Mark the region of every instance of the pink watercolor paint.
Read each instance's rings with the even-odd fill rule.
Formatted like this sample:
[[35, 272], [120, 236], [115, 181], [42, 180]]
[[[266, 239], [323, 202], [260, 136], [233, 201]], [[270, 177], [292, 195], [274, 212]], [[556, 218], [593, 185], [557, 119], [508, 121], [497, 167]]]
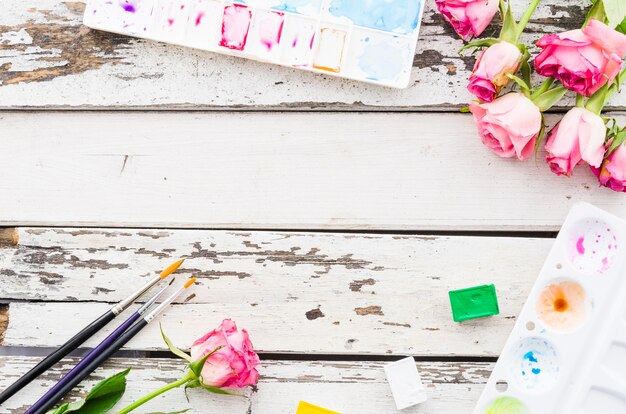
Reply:
[[287, 65], [298, 67], [309, 67], [313, 53], [313, 49], [318, 23], [314, 20], [290, 15], [284, 26], [281, 36], [281, 53], [280, 62]]
[[284, 13], [276, 12], [270, 12], [265, 14], [262, 16], [257, 16], [257, 31], [260, 43], [269, 51], [270, 51], [280, 43], [284, 22]]
[[246, 45], [252, 17], [252, 11], [246, 6], [235, 4], [224, 7], [223, 21], [222, 22], [221, 38], [219, 45], [229, 49], [243, 51]]
[[585, 249], [584, 244], [585, 238], [586, 237], [582, 236], [578, 238], [576, 245], [577, 250], [579, 254], [584, 255], [585, 253]]

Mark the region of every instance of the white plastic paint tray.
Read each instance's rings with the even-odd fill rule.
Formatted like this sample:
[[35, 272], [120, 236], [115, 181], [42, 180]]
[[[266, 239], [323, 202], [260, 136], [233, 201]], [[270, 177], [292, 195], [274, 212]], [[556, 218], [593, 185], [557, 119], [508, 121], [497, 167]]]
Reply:
[[352, 0], [88, 0], [83, 23], [91, 28], [206, 50], [315, 72], [398, 88], [406, 87], [409, 82], [423, 8], [424, 0], [369, 0], [365, 2]]
[[567, 218], [546, 261], [475, 409], [473, 414], [626, 414], [626, 222], [589, 204], [576, 204]]

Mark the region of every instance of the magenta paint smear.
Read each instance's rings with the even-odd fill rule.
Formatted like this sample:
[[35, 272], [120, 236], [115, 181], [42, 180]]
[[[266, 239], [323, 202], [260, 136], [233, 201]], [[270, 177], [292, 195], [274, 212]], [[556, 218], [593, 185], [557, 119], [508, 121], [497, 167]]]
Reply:
[[282, 34], [284, 22], [284, 13], [276, 12], [269, 12], [261, 17], [257, 15], [257, 19], [259, 40], [264, 47], [270, 52], [275, 47], [279, 45]]
[[246, 6], [236, 4], [227, 6], [224, 9], [224, 13], [222, 22], [221, 39], [219, 45], [234, 50], [244, 51], [252, 18], [252, 11]]
[[577, 241], [576, 246], [578, 253], [582, 255], [585, 254], [585, 249], [584, 244], [585, 238], [584, 236], [580, 236]]

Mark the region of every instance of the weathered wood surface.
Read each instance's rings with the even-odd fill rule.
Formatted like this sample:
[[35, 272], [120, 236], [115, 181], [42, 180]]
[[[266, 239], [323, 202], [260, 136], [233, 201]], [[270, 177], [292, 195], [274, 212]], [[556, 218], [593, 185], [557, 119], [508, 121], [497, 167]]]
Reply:
[[553, 175], [539, 153], [537, 161], [500, 160], [479, 142], [472, 119], [462, 114], [411, 113], [171, 113], [107, 113], [9, 112], [0, 115], [0, 152], [7, 155], [0, 164], [0, 194], [5, 195], [0, 206], [0, 225], [109, 226], [156, 227], [300, 229], [485, 230], [557, 230], [574, 202], [585, 200], [619, 215], [626, 216], [625, 196], [600, 187], [589, 169], [581, 165], [571, 179]]
[[[263, 361], [259, 369], [261, 376], [258, 386], [253, 390], [248, 390], [246, 399], [226, 396], [216, 396], [200, 390], [188, 390], [189, 403], [181, 390], [173, 390], [145, 405], [139, 412], [172, 411], [192, 407], [191, 413], [266, 414], [294, 414], [299, 400], [306, 400], [348, 414], [386, 414], [397, 413], [383, 370], [383, 362]], [[406, 413], [426, 413], [457, 414], [470, 412], [482, 389], [492, 368], [490, 363], [442, 362], [416, 362], [430, 399], [423, 404], [401, 412]], [[107, 363], [71, 394], [70, 398], [81, 396], [97, 381], [131, 366], [126, 394], [116, 407], [120, 409], [141, 396], [181, 377], [185, 366], [177, 360], [165, 359], [136, 360], [117, 358]], [[19, 414], [75, 363], [75, 358], [64, 361], [7, 402], [3, 413]], [[36, 363], [37, 358], [19, 357], [0, 357], [0, 389], [5, 387]]]
[[[395, 90], [331, 78], [270, 65], [90, 30], [81, 24], [83, 2], [54, 0], [3, 0], [0, 5], [0, 108], [191, 108], [269, 108], [320, 109], [324, 108], [433, 109], [458, 108], [471, 99], [465, 88], [474, 60], [471, 56], [460, 57], [457, 52], [463, 44], [435, 10], [434, 1], [428, 0], [413, 70], [411, 86], [408, 90]], [[525, 36], [525, 41], [534, 41], [543, 34], [579, 27], [584, 19], [585, 8], [590, 5], [586, 0], [543, 0]], [[527, 4], [527, 0], [512, 0], [514, 12], [520, 16]], [[613, 99], [613, 107], [626, 107], [626, 93]], [[498, 29], [495, 23], [485, 34], [496, 33]]]
[[[265, 352], [345, 354], [452, 355], [498, 356], [554, 239], [491, 237], [453, 237], [255, 232], [195, 231], [191, 230], [71, 229], [24, 228], [17, 231], [20, 240], [17, 246], [0, 249], [0, 297], [9, 303], [9, 322], [3, 345], [16, 346], [56, 346], [132, 291], [169, 263], [181, 257], [188, 258], [177, 275], [199, 277], [198, 284], [161, 318], [164, 328], [184, 346], [226, 317], [230, 317], [253, 332], [257, 348]], [[499, 294], [501, 314], [496, 317], [460, 324], [452, 322], [447, 292], [453, 289], [495, 282]], [[156, 323], [128, 344], [130, 349], [164, 349]], [[94, 345], [115, 327], [114, 323], [88, 343]]]

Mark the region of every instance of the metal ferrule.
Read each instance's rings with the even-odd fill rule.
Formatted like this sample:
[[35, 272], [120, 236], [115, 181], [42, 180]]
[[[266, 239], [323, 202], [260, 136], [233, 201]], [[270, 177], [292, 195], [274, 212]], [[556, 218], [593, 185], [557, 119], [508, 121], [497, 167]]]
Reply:
[[160, 313], [176, 299], [186, 288], [182, 287], [175, 292], [147, 315], [144, 318], [148, 324], [157, 317], [156, 316]]
[[121, 301], [117, 304], [110, 309], [115, 315], [119, 315], [122, 312], [132, 304], [140, 297], [143, 295], [161, 280], [161, 276], [156, 276], [149, 282], [141, 288], [135, 292], [127, 298]]
[[151, 298], [140, 308], [136, 311], [141, 315], [143, 315], [165, 292], [169, 287], [172, 284], [170, 283], [158, 292]]

